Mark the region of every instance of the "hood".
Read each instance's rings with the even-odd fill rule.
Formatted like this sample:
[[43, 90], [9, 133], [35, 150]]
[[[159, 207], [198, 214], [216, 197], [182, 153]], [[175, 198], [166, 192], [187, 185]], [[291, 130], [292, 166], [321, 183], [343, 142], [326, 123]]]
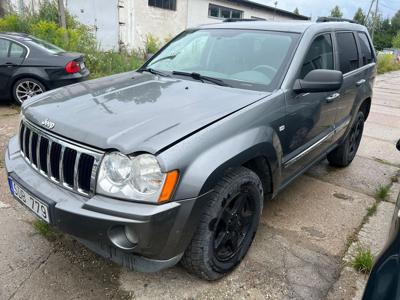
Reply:
[[155, 153], [174, 142], [268, 95], [264, 92], [236, 89], [189, 80], [156, 76], [145, 73], [130, 72], [84, 82], [48, 92], [25, 103], [22, 108], [24, 117], [39, 126], [47, 119], [56, 124], [51, 131], [72, 140], [104, 150], [115, 149], [127, 154], [139, 151]]

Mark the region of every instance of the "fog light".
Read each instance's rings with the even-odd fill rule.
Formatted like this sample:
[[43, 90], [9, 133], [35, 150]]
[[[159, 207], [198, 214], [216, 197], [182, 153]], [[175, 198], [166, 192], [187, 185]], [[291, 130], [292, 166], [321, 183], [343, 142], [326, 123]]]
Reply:
[[127, 251], [132, 250], [136, 247], [138, 240], [136, 235], [133, 230], [125, 226], [119, 225], [121, 226], [116, 226], [109, 229], [108, 234], [108, 236], [111, 242], [118, 248], [122, 250], [126, 250]]
[[131, 243], [136, 244], [138, 243], [138, 239], [137, 235], [133, 229], [127, 226], [124, 227], [125, 231], [125, 234], [127, 238]]

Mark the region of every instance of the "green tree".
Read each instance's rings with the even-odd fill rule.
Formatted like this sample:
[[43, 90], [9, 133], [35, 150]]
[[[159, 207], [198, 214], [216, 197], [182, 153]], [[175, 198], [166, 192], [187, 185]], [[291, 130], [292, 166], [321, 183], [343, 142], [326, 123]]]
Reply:
[[366, 21], [365, 19], [366, 17], [362, 9], [363, 8], [358, 8], [358, 9], [355, 14], [353, 18], [353, 20], [359, 24], [364, 25], [365, 25]]
[[342, 18], [343, 16], [343, 14], [339, 6], [337, 4], [331, 11], [331, 15], [329, 16], [333, 17]]
[[393, 39], [392, 44], [394, 48], [396, 48], [400, 49], [400, 31], [398, 31], [396, 35]]
[[392, 33], [394, 34], [398, 33], [399, 30], [400, 32], [400, 11], [399, 9], [393, 17], [392, 17], [391, 21]]
[[293, 12], [294, 14], [299, 15], [300, 15], [299, 11], [300, 10], [296, 7], [294, 11]]

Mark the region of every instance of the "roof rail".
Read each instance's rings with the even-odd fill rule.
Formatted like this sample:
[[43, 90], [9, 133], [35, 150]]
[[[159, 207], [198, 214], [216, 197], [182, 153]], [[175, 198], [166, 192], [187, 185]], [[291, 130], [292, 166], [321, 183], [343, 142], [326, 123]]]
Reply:
[[331, 22], [342, 22], [357, 23], [354, 20], [342, 18], [334, 17], [319, 17], [316, 22], [318, 23]]
[[261, 19], [250, 18], [244, 19], [246, 18], [227, 18], [222, 21], [228, 23], [230, 22], [234, 22], [251, 21], [265, 21]]

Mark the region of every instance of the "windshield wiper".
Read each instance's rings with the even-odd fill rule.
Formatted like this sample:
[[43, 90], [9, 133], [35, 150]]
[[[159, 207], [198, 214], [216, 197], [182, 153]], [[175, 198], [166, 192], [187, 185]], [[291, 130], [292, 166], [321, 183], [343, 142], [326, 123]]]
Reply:
[[229, 87], [231, 86], [224, 81], [213, 77], [205, 76], [195, 72], [189, 72], [177, 71], [173, 71], [172, 73], [173, 75], [188, 76], [196, 80], [203, 81], [201, 82], [208, 81], [221, 86], [225, 86]]
[[161, 71], [151, 68], [145, 68], [138, 70], [142, 72], [144, 72], [145, 71], [155, 75], [159, 75], [165, 77], [170, 77], [170, 75]]

